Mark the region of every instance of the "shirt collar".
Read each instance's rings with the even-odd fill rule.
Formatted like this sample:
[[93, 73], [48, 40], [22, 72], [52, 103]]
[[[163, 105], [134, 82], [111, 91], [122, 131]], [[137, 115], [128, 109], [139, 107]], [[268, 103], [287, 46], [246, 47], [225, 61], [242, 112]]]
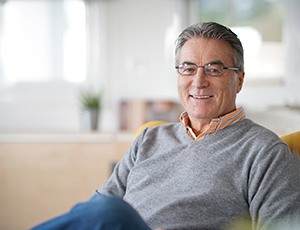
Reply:
[[190, 124], [190, 120], [186, 111], [181, 114], [180, 119], [186, 129], [188, 135], [194, 140], [198, 140], [210, 135], [235, 123], [245, 118], [245, 113], [243, 108], [239, 108], [229, 113], [218, 118], [216, 118], [212, 119], [209, 125], [209, 127], [205, 132], [200, 134], [197, 137], [196, 135], [193, 131]]

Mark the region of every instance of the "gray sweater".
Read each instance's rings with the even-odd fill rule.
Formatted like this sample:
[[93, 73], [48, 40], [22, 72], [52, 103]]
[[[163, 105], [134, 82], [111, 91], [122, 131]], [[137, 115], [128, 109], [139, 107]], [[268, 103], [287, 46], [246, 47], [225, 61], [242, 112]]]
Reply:
[[98, 191], [103, 194], [110, 194], [122, 197], [135, 208], [149, 225], [153, 229], [160, 227], [167, 229], [224, 229], [229, 224], [243, 217], [251, 219], [253, 229], [265, 228], [265, 224], [285, 220], [291, 222], [290, 218], [300, 218], [300, 161], [298, 157], [290, 153], [287, 146], [273, 133], [248, 119], [244, 119], [201, 140], [195, 141], [189, 137], [181, 123], [174, 123], [146, 129], [134, 142], [124, 157], [117, 165], [112, 175], [108, 180]]

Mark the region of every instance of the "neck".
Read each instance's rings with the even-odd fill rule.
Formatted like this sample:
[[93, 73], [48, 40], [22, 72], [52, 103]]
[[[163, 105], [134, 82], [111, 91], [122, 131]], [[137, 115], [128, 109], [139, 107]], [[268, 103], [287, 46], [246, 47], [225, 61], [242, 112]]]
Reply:
[[208, 120], [193, 122], [190, 120], [190, 125], [192, 129], [196, 136], [197, 136], [207, 131], [211, 122], [211, 119]]

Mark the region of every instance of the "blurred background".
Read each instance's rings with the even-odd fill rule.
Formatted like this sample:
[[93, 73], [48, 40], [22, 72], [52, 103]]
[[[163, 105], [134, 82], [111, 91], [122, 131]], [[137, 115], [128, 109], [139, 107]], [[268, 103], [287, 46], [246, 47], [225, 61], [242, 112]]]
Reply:
[[[281, 135], [300, 130], [300, 13], [300, 1], [295, 0], [109, 0], [0, 0], [0, 217], [0, 229], [27, 229], [39, 222], [69, 210], [75, 203], [88, 199], [93, 191], [108, 178], [115, 164], [123, 155], [133, 139], [134, 133], [141, 124], [149, 120], [177, 121], [182, 110], [177, 97], [177, 77], [174, 67], [174, 42], [180, 32], [190, 24], [205, 21], [214, 21], [227, 25], [238, 34], [244, 46], [245, 52], [245, 81], [243, 90], [238, 96], [238, 106], [243, 106], [248, 117]], [[96, 117], [96, 124], [89, 126], [89, 117]], [[87, 108], [93, 112], [87, 114]]]
[[[172, 107], [174, 111], [170, 117], [162, 117], [166, 120], [177, 120], [177, 113], [182, 110], [173, 106], [178, 103], [176, 86], [177, 82], [174, 66], [174, 41], [182, 29], [191, 24], [202, 21], [216, 21], [229, 26], [238, 34], [245, 47], [246, 79], [243, 91], [238, 98], [238, 104], [246, 109], [248, 116], [278, 133], [283, 134], [300, 128], [299, 116], [300, 94], [300, 71], [298, 67], [300, 60], [300, 29], [297, 23], [300, 19], [298, 15], [299, 3], [295, 0], [282, 1], [278, 0], [166, 0], [160, 1], [129, 0], [0, 0], [0, 132], [64, 131], [71, 132], [80, 131], [80, 105], [78, 101], [78, 92], [81, 86], [98, 87], [102, 91], [98, 130], [104, 131], [116, 131], [130, 127], [133, 131], [140, 123], [146, 120], [156, 118], [156, 112], [162, 114]], [[124, 114], [130, 114], [134, 110], [136, 125], [124, 124], [130, 123]], [[154, 111], [152, 104], [163, 104], [164, 111]], [[133, 108], [140, 108], [138, 113]]]

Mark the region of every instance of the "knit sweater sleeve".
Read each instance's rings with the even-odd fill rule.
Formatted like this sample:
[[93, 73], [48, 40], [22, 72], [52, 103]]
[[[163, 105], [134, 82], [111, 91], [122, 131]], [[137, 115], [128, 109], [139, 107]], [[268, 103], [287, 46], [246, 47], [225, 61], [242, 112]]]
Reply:
[[136, 160], [136, 155], [138, 151], [138, 147], [139, 145], [142, 141], [144, 134], [146, 130], [143, 133], [136, 138], [121, 160], [117, 163], [113, 171], [113, 172], [109, 178], [97, 191], [99, 193], [105, 195], [112, 195], [117, 196], [122, 198], [125, 195], [126, 191], [127, 183], [127, 179], [131, 169], [134, 165]]
[[270, 227], [273, 224], [277, 224], [278, 221], [283, 220], [289, 223], [299, 224], [298, 219], [300, 216], [300, 198], [299, 194], [300, 176], [299, 157], [288, 154], [289, 151], [284, 143], [280, 142], [270, 146], [268, 151], [259, 151], [256, 158], [254, 160], [249, 173], [248, 190], [249, 211], [252, 219], [252, 224], [257, 227], [254, 229], [265, 229], [266, 226]]

